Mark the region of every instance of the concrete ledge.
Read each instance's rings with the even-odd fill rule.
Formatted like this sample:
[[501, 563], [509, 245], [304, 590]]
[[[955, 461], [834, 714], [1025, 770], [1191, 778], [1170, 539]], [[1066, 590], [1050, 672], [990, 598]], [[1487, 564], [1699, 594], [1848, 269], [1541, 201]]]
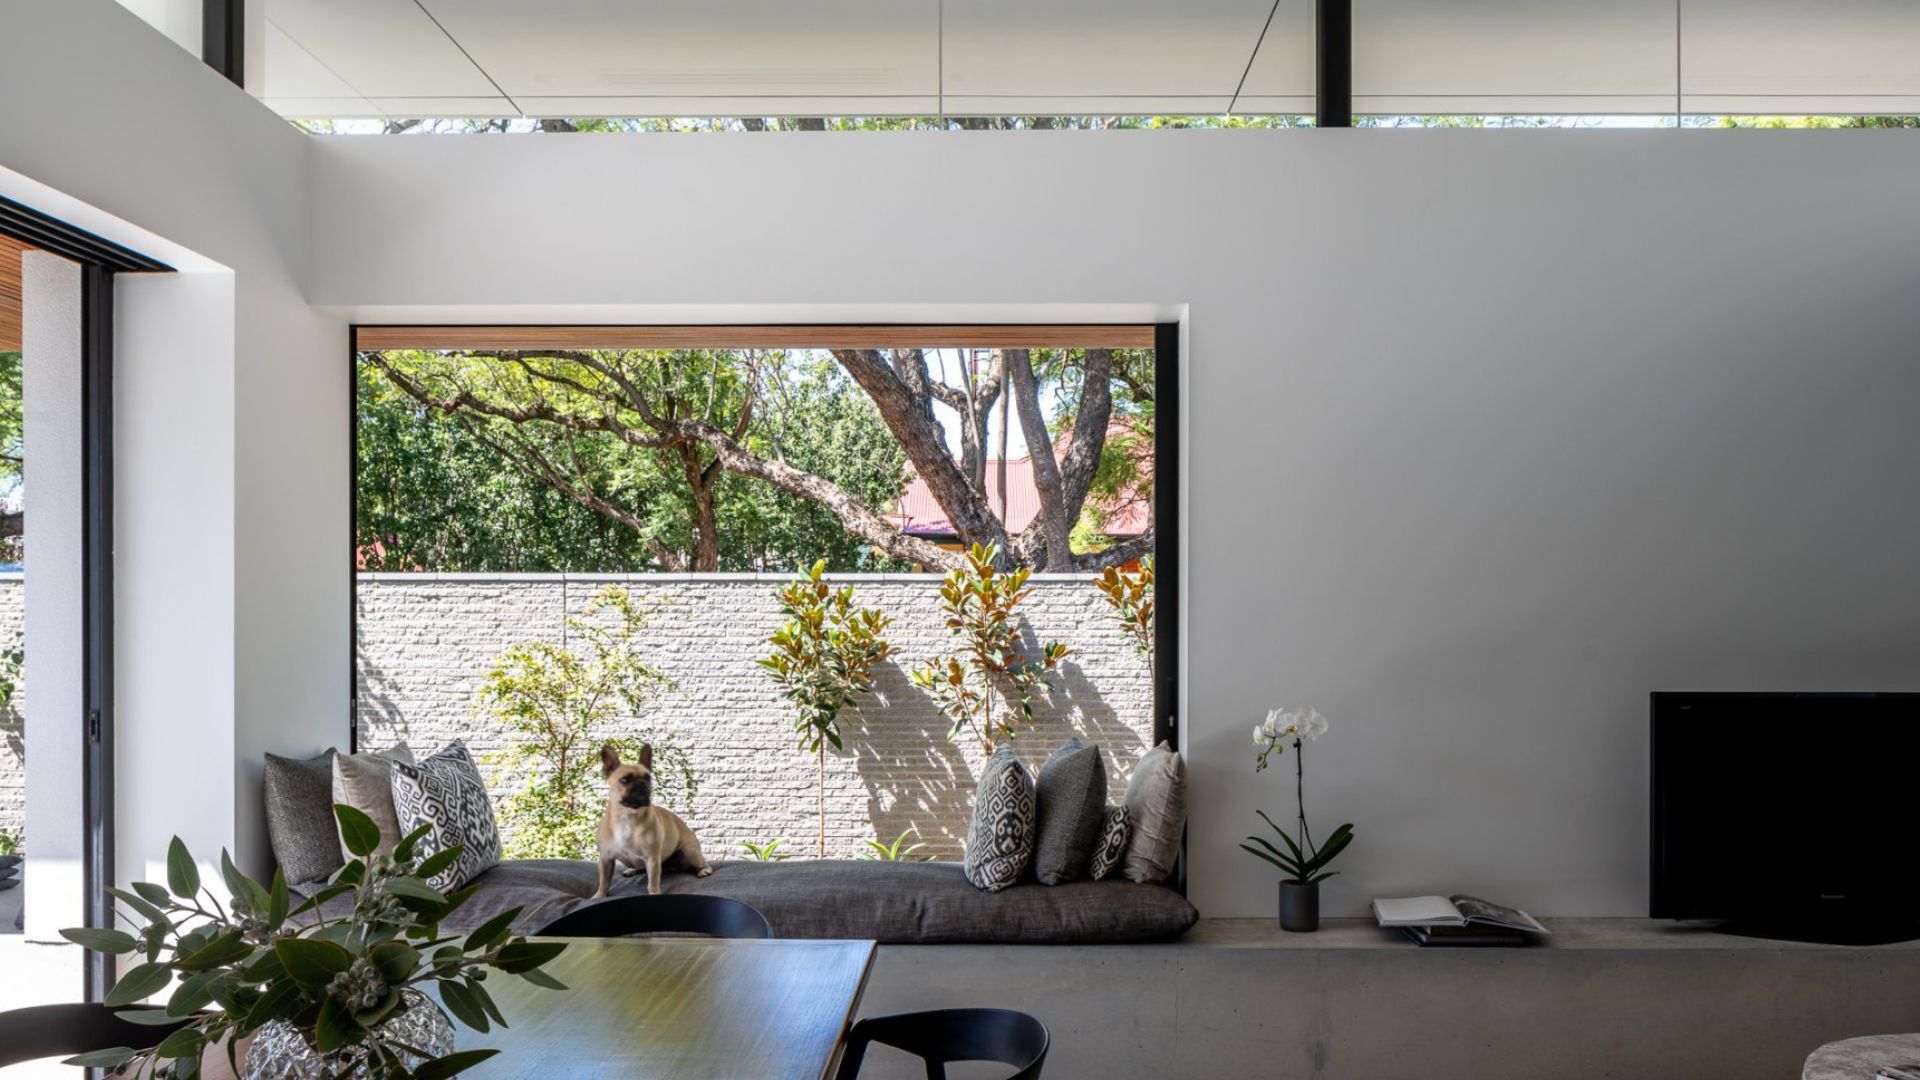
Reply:
[[[1806, 1055], [1828, 1041], [1863, 1034], [1920, 1030], [1920, 968], [1913, 944], [1855, 949], [1714, 935], [1700, 926], [1625, 919], [1553, 920], [1554, 945], [1514, 949], [1419, 949], [1360, 920], [1337, 920], [1315, 935], [1285, 935], [1269, 920], [1205, 920], [1176, 943], [1123, 946], [881, 946], [861, 1015], [948, 1006], [989, 1005], [1027, 1010], [1047, 1022], [1056, 1040], [1046, 1069], [1049, 1080], [1123, 1080], [1172, 1077], [1392, 1080], [1599, 1080], [1689, 1080], [1795, 1078]], [[890, 1058], [878, 1076], [919, 1077], [909, 1063]]]

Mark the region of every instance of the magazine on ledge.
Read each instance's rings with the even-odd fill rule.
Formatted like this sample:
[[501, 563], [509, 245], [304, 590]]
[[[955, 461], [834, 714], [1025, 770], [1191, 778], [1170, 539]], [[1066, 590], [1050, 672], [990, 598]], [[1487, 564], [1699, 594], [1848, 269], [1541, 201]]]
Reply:
[[1548, 930], [1530, 915], [1518, 909], [1496, 904], [1468, 895], [1456, 895], [1451, 897], [1435, 896], [1373, 900], [1372, 907], [1379, 924], [1382, 928], [1496, 927], [1511, 931], [1548, 935]]

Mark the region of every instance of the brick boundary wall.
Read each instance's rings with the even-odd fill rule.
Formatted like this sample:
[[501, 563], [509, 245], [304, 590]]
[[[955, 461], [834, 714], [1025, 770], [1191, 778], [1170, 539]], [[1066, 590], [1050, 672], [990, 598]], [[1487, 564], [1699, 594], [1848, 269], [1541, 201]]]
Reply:
[[[600, 575], [362, 574], [359, 581], [356, 662], [362, 748], [407, 745], [432, 750], [461, 737], [481, 760], [497, 799], [511, 780], [485, 763], [503, 744], [503, 730], [474, 709], [475, 692], [490, 663], [511, 643], [563, 639], [565, 621], [609, 582], [625, 585], [648, 618], [641, 651], [679, 687], [658, 700], [649, 722], [688, 752], [701, 789], [688, 817], [712, 857], [741, 857], [743, 842], [781, 838], [797, 857], [817, 852], [816, 766], [812, 755], [799, 751], [790, 713], [772, 681], [755, 664], [781, 619], [775, 593], [786, 575]], [[856, 604], [880, 607], [895, 620], [887, 635], [897, 651], [876, 680], [879, 699], [841, 715], [846, 752], [827, 754], [827, 854], [857, 857], [868, 839], [891, 841], [911, 826], [926, 845], [919, 855], [950, 858], [960, 855], [982, 752], [974, 738], [948, 742], [946, 718], [906, 676], [910, 667], [944, 651], [950, 638], [939, 615], [937, 575], [832, 575], [856, 586]], [[1034, 575], [1031, 597], [1021, 606], [1027, 641], [1063, 641], [1073, 652], [1056, 674], [1053, 694], [1037, 703], [1036, 722], [1013, 743], [1021, 758], [1034, 768], [1072, 734], [1102, 747], [1108, 764], [1110, 802], [1117, 802], [1128, 774], [1151, 740], [1151, 677], [1088, 575]]]
[[[23, 830], [25, 821], [25, 782], [24, 747], [25, 681], [23, 677], [10, 706], [0, 709], [0, 833], [14, 833]], [[25, 591], [24, 573], [20, 571], [0, 572], [0, 650], [15, 647], [24, 633]]]

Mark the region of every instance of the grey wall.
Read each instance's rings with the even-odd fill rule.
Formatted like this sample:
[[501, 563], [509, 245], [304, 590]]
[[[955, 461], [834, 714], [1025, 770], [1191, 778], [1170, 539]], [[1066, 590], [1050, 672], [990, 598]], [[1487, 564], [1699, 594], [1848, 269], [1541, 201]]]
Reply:
[[1236, 848], [1259, 806], [1280, 811], [1292, 797], [1285, 774], [1252, 774], [1250, 726], [1271, 703], [1314, 703], [1334, 726], [1310, 754], [1310, 808], [1320, 822], [1355, 821], [1359, 837], [1329, 898], [1333, 911], [1358, 912], [1369, 895], [1465, 888], [1559, 915], [1644, 912], [1647, 692], [1662, 687], [1920, 687], [1920, 507], [1913, 497], [1920, 396], [1920, 140], [1899, 132], [1353, 131], [330, 139], [314, 143], [314, 300], [372, 321], [455, 315], [471, 318], [1083, 317], [1090, 311], [1183, 314], [1187, 333], [1186, 743], [1192, 774], [1191, 895], [1206, 915], [1271, 913], [1273, 876]]

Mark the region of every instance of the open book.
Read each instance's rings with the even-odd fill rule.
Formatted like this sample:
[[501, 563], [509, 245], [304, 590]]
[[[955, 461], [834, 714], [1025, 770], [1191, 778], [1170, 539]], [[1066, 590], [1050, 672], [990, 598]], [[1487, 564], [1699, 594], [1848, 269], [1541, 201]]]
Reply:
[[1449, 897], [1431, 896], [1397, 899], [1375, 899], [1372, 906], [1380, 926], [1385, 928], [1490, 926], [1528, 933], [1547, 934], [1548, 930], [1530, 915], [1518, 909], [1495, 904], [1465, 894]]

